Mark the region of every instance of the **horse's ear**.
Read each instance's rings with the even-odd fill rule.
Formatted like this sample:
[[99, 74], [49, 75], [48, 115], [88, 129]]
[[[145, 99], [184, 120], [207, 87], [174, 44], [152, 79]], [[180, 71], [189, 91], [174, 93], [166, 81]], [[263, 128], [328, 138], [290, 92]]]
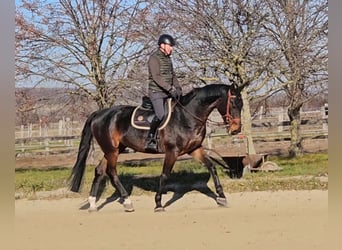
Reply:
[[240, 93], [240, 89], [238, 85], [236, 83], [232, 83], [231, 86], [231, 91], [234, 93]]
[[239, 85], [235, 83], [233, 83], [232, 86], [232, 90], [236, 93], [241, 93], [241, 92], [246, 86], [246, 84]]

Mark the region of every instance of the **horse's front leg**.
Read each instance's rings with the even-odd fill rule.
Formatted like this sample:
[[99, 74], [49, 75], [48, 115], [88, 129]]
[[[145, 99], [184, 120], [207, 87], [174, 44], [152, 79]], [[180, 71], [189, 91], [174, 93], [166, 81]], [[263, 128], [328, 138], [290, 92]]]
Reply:
[[173, 151], [168, 151], [165, 153], [165, 157], [163, 165], [162, 173], [160, 177], [159, 186], [159, 188], [155, 196], [155, 200], [156, 206], [154, 210], [155, 212], [164, 211], [165, 211], [164, 207], [162, 205], [162, 195], [165, 191], [165, 186], [166, 182], [170, 175], [173, 167], [177, 158], [177, 153]]
[[100, 162], [95, 169], [95, 173], [91, 189], [90, 194], [88, 200], [90, 206], [88, 210], [90, 212], [97, 211], [96, 201], [99, 189], [101, 183], [104, 179], [106, 175], [106, 172], [107, 162], [105, 158], [102, 158]]
[[107, 173], [114, 188], [115, 188], [119, 191], [121, 198], [123, 201], [124, 210], [127, 212], [131, 212], [135, 210], [132, 203], [129, 197], [128, 193], [122, 184], [117, 174], [117, 170], [116, 168], [119, 151], [116, 149], [114, 152], [106, 154], [105, 156], [107, 160]]
[[219, 179], [215, 165], [212, 162], [207, 156], [202, 147], [200, 147], [191, 153], [191, 156], [195, 159], [203, 163], [208, 169], [213, 179], [216, 191], [218, 195], [216, 199], [217, 204], [220, 206], [227, 206], [227, 201], [221, 184]]

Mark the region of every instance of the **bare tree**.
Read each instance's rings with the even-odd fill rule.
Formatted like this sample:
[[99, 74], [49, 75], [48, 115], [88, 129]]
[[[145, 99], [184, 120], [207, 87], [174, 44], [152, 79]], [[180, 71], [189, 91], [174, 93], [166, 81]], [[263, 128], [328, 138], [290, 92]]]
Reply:
[[273, 73], [274, 63], [279, 57], [279, 52], [271, 46], [264, 29], [267, 13], [264, 2], [258, 1], [225, 0], [221, 1], [205, 0], [194, 0], [186, 1], [174, 0], [171, 4], [160, 2], [161, 8], [166, 15], [169, 11], [178, 18], [173, 18], [173, 27], [177, 32], [179, 40], [179, 47], [182, 52], [179, 56], [184, 65], [184, 69], [192, 82], [196, 81], [200, 84], [205, 84], [217, 80], [228, 83], [232, 82], [245, 87], [242, 92], [244, 104], [243, 115], [243, 132], [247, 139], [248, 153], [255, 153], [251, 130], [251, 115], [249, 105], [249, 101], [259, 95], [267, 96], [279, 87], [274, 85], [275, 74]]
[[196, 0], [184, 1], [178, 0], [162, 1], [78, 0], [17, 0], [16, 23], [16, 76], [18, 82], [30, 80], [37, 83], [46, 82], [60, 84], [72, 92], [94, 100], [100, 108], [112, 105], [120, 96], [124, 87], [141, 94], [141, 86], [146, 78], [146, 54], [155, 48], [158, 36], [162, 33], [170, 33], [176, 37], [178, 45], [173, 55], [178, 75], [184, 77], [182, 82], [189, 86], [207, 84], [213, 81], [233, 82], [243, 87], [244, 108], [243, 115], [243, 131], [247, 138], [249, 153], [255, 153], [251, 130], [251, 113], [249, 105], [250, 100], [263, 100], [279, 90], [285, 90], [288, 98], [288, 112], [291, 122], [291, 142], [290, 155], [298, 155], [301, 151], [300, 120], [300, 108], [315, 96], [327, 91], [327, 0], [262, 0], [258, 1], [246, 0]]
[[23, 89], [16, 89], [15, 92], [15, 96], [16, 106], [15, 111], [16, 109], [16, 124], [20, 125], [21, 124], [25, 124], [32, 123], [35, 119], [37, 116], [36, 112], [37, 108], [36, 106], [36, 102], [33, 98], [28, 92], [27, 90]]
[[113, 104], [118, 94], [133, 81], [129, 77], [133, 67], [137, 66], [136, 59], [144, 53], [145, 47], [149, 40], [143, 35], [141, 23], [145, 17], [144, 13], [149, 7], [148, 1], [93, 0], [89, 1], [77, 0], [59, 0], [55, 1], [35, 0], [22, 0], [17, 4], [16, 15], [16, 69], [18, 82], [30, 80], [38, 84], [46, 82], [56, 84], [70, 89], [70, 93], [85, 95], [96, 102], [99, 108], [103, 108]]
[[277, 66], [281, 73], [276, 79], [284, 84], [284, 89], [288, 97], [288, 114], [291, 124], [291, 144], [289, 152], [291, 156], [302, 155], [302, 137], [300, 133], [300, 123], [301, 125], [300, 110], [303, 105], [317, 95], [323, 95], [327, 93], [327, 87], [328, 75], [327, 71], [328, 55], [327, 44], [328, 46], [328, 0], [322, 0], [312, 1], [304, 0], [266, 0], [270, 13], [267, 24], [265, 27], [278, 48], [282, 53], [282, 57]]

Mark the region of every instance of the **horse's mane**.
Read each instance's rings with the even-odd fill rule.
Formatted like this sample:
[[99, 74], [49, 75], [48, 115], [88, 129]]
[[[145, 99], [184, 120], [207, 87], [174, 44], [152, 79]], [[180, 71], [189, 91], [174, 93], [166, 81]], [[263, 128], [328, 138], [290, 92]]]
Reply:
[[194, 88], [189, 92], [186, 95], [182, 96], [181, 101], [182, 105], [186, 105], [195, 97], [199, 99], [205, 99], [209, 97], [218, 98], [216, 97], [222, 96], [222, 94], [225, 94], [228, 89], [229, 86], [224, 84], [212, 84], [199, 88]]

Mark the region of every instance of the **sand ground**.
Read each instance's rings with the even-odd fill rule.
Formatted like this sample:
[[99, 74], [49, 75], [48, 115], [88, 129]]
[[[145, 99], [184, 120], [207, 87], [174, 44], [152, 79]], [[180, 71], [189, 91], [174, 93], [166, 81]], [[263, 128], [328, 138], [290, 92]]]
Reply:
[[[228, 250], [299, 250], [330, 249], [327, 245], [329, 240], [328, 233], [328, 191], [311, 190], [313, 191], [249, 192], [228, 194], [229, 208], [218, 208], [214, 200], [204, 194], [194, 191], [186, 193], [183, 197], [174, 201], [172, 191], [163, 196], [163, 204], [172, 203], [166, 207], [166, 212], [154, 213], [154, 195], [131, 196], [136, 212], [128, 213], [124, 212], [122, 205], [115, 201], [106, 203], [105, 198], [97, 202], [103, 208], [95, 213], [89, 213], [86, 209], [82, 209], [87, 203], [86, 198], [74, 198], [34, 200], [19, 199], [15, 201], [15, 236], [14, 249], [21, 250], [94, 250], [105, 250], [109, 249], [126, 250], [140, 249], [145, 250]], [[16, 161], [16, 168], [40, 168], [59, 166], [71, 167], [75, 159], [74, 155], [64, 156], [53, 155], [38, 157], [19, 157]], [[282, 153], [287, 147], [286, 141], [275, 143], [260, 143], [257, 148], [259, 153]], [[327, 140], [313, 140], [304, 144], [307, 152], [327, 151]], [[120, 155], [120, 161], [153, 157], [156, 156], [136, 153]], [[236, 148], [229, 154], [240, 154], [242, 149]]]
[[[15, 200], [15, 230], [16, 240], [14, 244], [14, 249], [23, 250], [34, 250], [105, 249], [130, 250], [134, 249], [159, 250], [197, 250], [208, 249], [264, 250], [327, 249], [328, 219], [328, 191], [306, 191], [252, 192], [228, 194], [229, 208], [219, 208], [213, 199], [196, 191], [189, 192], [166, 208], [166, 212], [157, 213], [153, 211], [155, 198], [151, 195], [135, 196], [131, 197], [135, 208], [135, 212], [129, 213], [123, 211], [123, 206], [116, 201], [105, 204], [99, 212], [91, 213], [81, 208], [87, 201], [82, 198], [66, 198], [58, 200]], [[173, 193], [170, 192], [163, 196], [164, 204], [172, 198]], [[103, 199], [98, 201], [100, 205], [104, 203]]]

